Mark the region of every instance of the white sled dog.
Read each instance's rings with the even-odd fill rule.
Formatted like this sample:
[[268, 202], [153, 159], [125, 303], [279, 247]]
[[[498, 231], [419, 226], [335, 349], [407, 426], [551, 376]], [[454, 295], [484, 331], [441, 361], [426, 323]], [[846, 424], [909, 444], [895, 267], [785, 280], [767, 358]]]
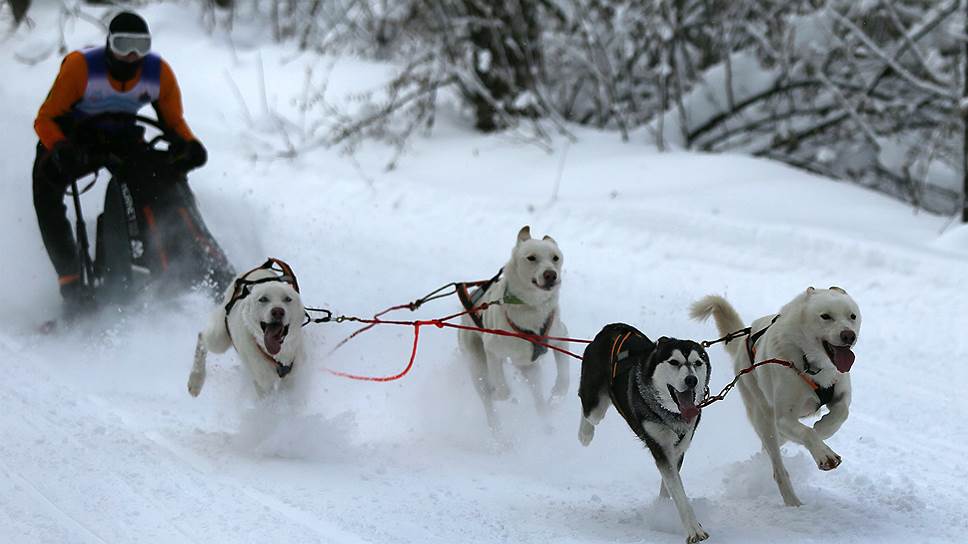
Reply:
[[[759, 368], [737, 381], [747, 414], [772, 464], [774, 477], [786, 506], [802, 505], [794, 490], [780, 453], [780, 445], [788, 439], [806, 447], [821, 471], [833, 470], [842, 460], [824, 441], [834, 434], [847, 419], [851, 396], [849, 371], [854, 361], [853, 347], [860, 331], [861, 317], [858, 305], [842, 288], [817, 289], [811, 287], [781, 308], [779, 314], [762, 317], [752, 323], [750, 337], [726, 343], [726, 348], [734, 360], [737, 373], [755, 362], [776, 358], [792, 363], [795, 368], [769, 364]], [[711, 295], [696, 302], [691, 309], [691, 317], [701, 321], [712, 315], [721, 335], [744, 329], [744, 323], [734, 308], [723, 297]], [[817, 413], [824, 404], [830, 410], [810, 428], [799, 420]]]
[[188, 382], [188, 390], [192, 396], [199, 396], [206, 377], [205, 350], [222, 353], [233, 347], [240, 357], [253, 381], [257, 395], [262, 398], [286, 383], [291, 371], [302, 366], [304, 355], [302, 341], [301, 321], [305, 313], [295, 281], [285, 264], [287, 272], [281, 276], [269, 268], [272, 259], [266, 265], [238, 276], [225, 293], [223, 303], [212, 312], [207, 328], [199, 336], [195, 361]]
[[[568, 331], [561, 319], [558, 302], [563, 256], [555, 240], [548, 235], [539, 240], [531, 238], [529, 225], [519, 231], [510, 259], [504, 267], [501, 277], [482, 292], [477, 292], [472, 298], [475, 307], [485, 302], [500, 301], [500, 305], [492, 306], [477, 314], [464, 316], [462, 322], [466, 325], [546, 336], [566, 337]], [[469, 355], [473, 382], [484, 405], [488, 424], [493, 431], [498, 431], [500, 426], [495, 413], [494, 402], [510, 398], [510, 391], [505, 374], [505, 361], [510, 361], [523, 375], [530, 387], [539, 413], [545, 413], [549, 401], [543, 395], [538, 360], [548, 349], [523, 339], [462, 330], [458, 338], [461, 349]], [[557, 373], [550, 400], [555, 401], [564, 396], [569, 387], [569, 362], [564, 354], [554, 351]], [[567, 342], [546, 341], [547, 344], [567, 349]]]

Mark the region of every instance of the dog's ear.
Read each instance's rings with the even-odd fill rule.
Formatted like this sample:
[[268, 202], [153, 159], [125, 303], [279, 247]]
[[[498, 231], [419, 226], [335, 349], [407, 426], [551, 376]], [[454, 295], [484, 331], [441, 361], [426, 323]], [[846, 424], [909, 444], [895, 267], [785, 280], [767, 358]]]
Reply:
[[518, 243], [520, 243], [531, 239], [530, 226], [526, 225], [526, 226], [522, 227], [517, 236]]
[[545, 235], [542, 240], [547, 241], [549, 241], [554, 244], [557, 245], [556, 241], [550, 236], [549, 235]]
[[835, 286], [832, 286], [828, 289], [830, 290], [838, 292], [845, 295], [848, 293], [843, 289], [839, 287]]

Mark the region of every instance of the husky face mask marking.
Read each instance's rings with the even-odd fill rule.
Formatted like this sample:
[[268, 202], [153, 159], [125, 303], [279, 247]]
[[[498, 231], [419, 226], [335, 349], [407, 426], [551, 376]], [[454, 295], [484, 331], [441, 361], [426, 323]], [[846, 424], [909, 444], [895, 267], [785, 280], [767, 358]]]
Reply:
[[542, 240], [531, 239], [530, 230], [526, 225], [518, 234], [518, 240], [512, 252], [511, 267], [506, 273], [515, 274], [522, 283], [528, 283], [544, 291], [551, 292], [557, 289], [560, 284], [563, 261], [562, 254], [553, 238], [546, 236]]
[[691, 341], [669, 339], [664, 337], [659, 339], [653, 359], [654, 366], [651, 378], [653, 388], [657, 393], [657, 399], [662, 407], [670, 412], [680, 414], [688, 423], [699, 414], [699, 409], [696, 405], [702, 400], [708, 387], [709, 375], [709, 359], [705, 350], [699, 345]]
[[854, 354], [851, 349], [856, 342], [861, 324], [861, 316], [858, 306], [846, 293], [843, 289], [832, 287], [828, 290], [817, 290], [811, 287], [805, 291], [801, 317], [807, 342], [814, 341], [820, 343], [828, 357], [828, 361], [811, 361], [823, 367], [831, 364], [841, 373], [848, 372], [854, 361]]

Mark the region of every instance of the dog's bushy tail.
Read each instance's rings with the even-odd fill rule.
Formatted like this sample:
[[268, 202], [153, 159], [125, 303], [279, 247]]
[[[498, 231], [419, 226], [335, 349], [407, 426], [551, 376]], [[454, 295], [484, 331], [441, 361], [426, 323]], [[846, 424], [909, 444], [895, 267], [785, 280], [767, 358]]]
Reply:
[[[690, 317], [701, 322], [706, 320], [711, 316], [713, 317], [720, 335], [724, 336], [735, 331], [745, 328], [744, 322], [732, 305], [723, 297], [716, 295], [708, 295], [692, 304], [690, 308]], [[733, 341], [725, 345], [726, 350], [735, 357], [742, 351], [743, 342]]]

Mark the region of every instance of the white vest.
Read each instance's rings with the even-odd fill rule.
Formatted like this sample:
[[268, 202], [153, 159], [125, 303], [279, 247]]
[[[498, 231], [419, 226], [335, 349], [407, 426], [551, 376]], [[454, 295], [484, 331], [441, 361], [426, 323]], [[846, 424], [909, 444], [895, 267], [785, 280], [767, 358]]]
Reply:
[[105, 47], [97, 47], [83, 51], [88, 66], [88, 80], [83, 98], [73, 108], [83, 115], [92, 115], [106, 112], [135, 114], [145, 106], [159, 98], [160, 88], [161, 57], [150, 53], [143, 59], [140, 77], [137, 83], [128, 91], [119, 91], [113, 88], [109, 80]]

